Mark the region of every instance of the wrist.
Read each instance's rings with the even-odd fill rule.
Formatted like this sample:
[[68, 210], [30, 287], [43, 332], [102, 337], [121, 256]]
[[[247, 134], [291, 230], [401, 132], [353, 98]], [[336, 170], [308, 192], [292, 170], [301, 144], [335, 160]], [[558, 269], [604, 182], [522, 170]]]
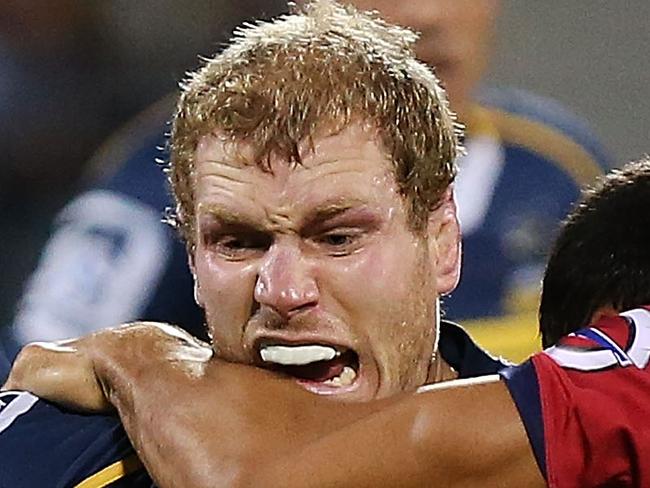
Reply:
[[137, 354], [129, 343], [129, 338], [119, 328], [108, 331], [103, 331], [93, 336], [87, 347], [87, 353], [91, 360], [94, 374], [97, 384], [107, 402], [117, 409], [133, 402], [134, 391], [141, 382], [141, 377], [144, 371], [142, 358], [147, 356], [143, 354]]

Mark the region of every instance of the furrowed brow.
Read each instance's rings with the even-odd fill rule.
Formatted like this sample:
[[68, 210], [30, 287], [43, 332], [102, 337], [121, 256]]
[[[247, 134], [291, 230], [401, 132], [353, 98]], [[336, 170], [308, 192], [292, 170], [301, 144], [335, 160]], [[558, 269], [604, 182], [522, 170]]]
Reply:
[[307, 214], [304, 220], [303, 226], [308, 227], [324, 223], [351, 212], [367, 208], [367, 203], [356, 199], [342, 201], [328, 202], [323, 204], [315, 208]]
[[201, 211], [199, 217], [199, 224], [206, 219], [208, 223], [216, 223], [224, 227], [246, 227], [254, 230], [265, 231], [265, 229], [257, 222], [247, 216], [247, 215], [219, 205], [206, 205], [201, 207]]

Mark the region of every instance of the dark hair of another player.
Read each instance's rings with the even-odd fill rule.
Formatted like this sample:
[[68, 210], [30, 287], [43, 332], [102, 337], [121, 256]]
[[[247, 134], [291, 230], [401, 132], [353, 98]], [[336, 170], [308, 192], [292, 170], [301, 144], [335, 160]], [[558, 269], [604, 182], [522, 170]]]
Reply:
[[554, 344], [563, 336], [589, 324], [594, 313], [601, 307], [609, 306], [619, 311], [650, 304], [650, 157], [628, 164], [621, 169], [613, 171], [599, 181], [595, 186], [584, 191], [582, 199], [564, 222], [559, 236], [551, 252], [544, 277], [539, 315], [542, 343], [545, 348]]

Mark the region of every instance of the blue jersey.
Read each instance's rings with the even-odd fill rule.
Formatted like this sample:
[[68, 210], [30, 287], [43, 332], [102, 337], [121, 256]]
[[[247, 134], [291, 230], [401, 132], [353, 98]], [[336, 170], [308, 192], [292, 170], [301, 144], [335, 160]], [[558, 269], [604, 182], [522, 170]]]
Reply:
[[61, 409], [26, 392], [7, 391], [0, 394], [0, 488], [41, 487], [72, 488], [96, 488], [108, 486], [152, 487], [152, 483], [134, 452], [118, 418], [109, 416], [75, 414]]
[[484, 91], [480, 104], [472, 107], [467, 124], [467, 155], [460, 160], [455, 190], [463, 238], [463, 265], [460, 284], [446, 301], [449, 317], [458, 320], [495, 317], [536, 309], [540, 284], [546, 260], [546, 253], [559, 228], [558, 224], [566, 215], [580, 195], [581, 187], [594, 181], [608, 165], [606, 155], [584, 123], [555, 102], [523, 91], [498, 89]]
[[[58, 339], [81, 335], [105, 326], [138, 319], [157, 320], [178, 324], [196, 335], [204, 336], [203, 317], [193, 298], [193, 288], [184, 245], [161, 220], [164, 209], [172, 204], [163, 172], [153, 161], [164, 156], [166, 121], [172, 110], [172, 98], [162, 101], [100, 150], [95, 163], [104, 173], [97, 184], [70, 203], [57, 219], [55, 232], [43, 252], [37, 269], [30, 279], [12, 326], [0, 343], [6, 350], [5, 365], [0, 364], [0, 379], [21, 344], [36, 340]], [[444, 301], [448, 318], [461, 320], [500, 316], [522, 308], [532, 310], [537, 303], [521, 299], [531, 294], [536, 297], [545, 259], [545, 252], [557, 226], [579, 194], [579, 187], [597, 175], [606, 158], [584, 124], [555, 103], [518, 90], [487, 90], [468, 120], [468, 155], [460, 161], [460, 172], [455, 187], [464, 239], [462, 276], [458, 289]]]
[[467, 123], [467, 155], [459, 161], [459, 173], [455, 188], [463, 239], [462, 271], [459, 286], [445, 301], [448, 318], [461, 321], [483, 346], [516, 361], [522, 360], [539, 348], [537, 309], [547, 252], [559, 229], [559, 223], [579, 198], [581, 187], [592, 182], [610, 163], [599, 143], [584, 123], [556, 102], [523, 91], [498, 89], [484, 91], [479, 103], [472, 108]]
[[166, 122], [173, 109], [173, 98], [162, 100], [120, 131], [100, 149], [91, 164], [96, 173], [89, 178], [97, 183], [68, 204], [57, 217], [53, 234], [42, 253], [38, 267], [30, 278], [13, 323], [0, 340], [0, 379], [6, 376], [10, 363], [22, 344], [36, 340], [52, 340], [82, 335], [104, 327], [139, 319], [168, 322], [184, 327], [198, 337], [205, 338], [202, 312], [193, 300], [193, 281], [188, 269], [185, 247], [172, 228], [162, 223], [163, 212], [171, 203], [164, 174], [155, 161], [164, 157]]
[[[93, 415], [81, 415], [65, 411], [26, 392], [2, 392], [0, 396], [0, 488], [67, 487], [89, 488], [112, 487], [152, 487], [153, 483], [137, 458], [117, 417]], [[439, 346], [442, 357], [464, 378], [494, 373], [503, 368], [504, 363], [488, 355], [475, 345], [463, 329], [452, 324], [442, 322]]]

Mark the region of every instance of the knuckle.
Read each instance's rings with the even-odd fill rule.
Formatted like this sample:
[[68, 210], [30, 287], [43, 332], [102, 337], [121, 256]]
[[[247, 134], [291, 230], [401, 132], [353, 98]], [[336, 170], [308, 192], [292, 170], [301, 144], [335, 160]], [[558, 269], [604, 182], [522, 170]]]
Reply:
[[58, 346], [54, 343], [34, 342], [23, 346], [13, 363], [8, 379], [7, 383], [16, 389], [26, 389], [41, 376], [45, 373], [56, 368], [58, 364], [57, 359], [59, 355], [55, 351]]
[[46, 351], [40, 343], [30, 343], [22, 347], [14, 362], [13, 371], [21, 371], [31, 366], [41, 358]]
[[24, 385], [25, 378], [26, 378], [30, 369], [33, 369], [36, 360], [42, 352], [42, 348], [37, 344], [27, 344], [20, 350], [14, 361], [5, 386], [8, 389], [21, 389]]

